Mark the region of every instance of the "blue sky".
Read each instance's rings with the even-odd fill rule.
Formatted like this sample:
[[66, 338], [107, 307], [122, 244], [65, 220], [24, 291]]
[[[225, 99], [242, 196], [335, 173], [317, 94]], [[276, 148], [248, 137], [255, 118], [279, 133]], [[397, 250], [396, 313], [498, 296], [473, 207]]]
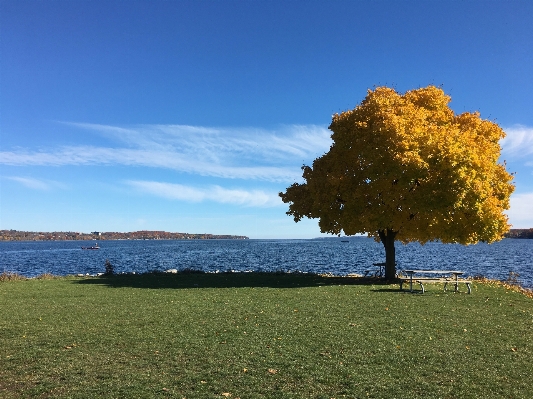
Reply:
[[516, 190], [511, 200], [510, 219], [515, 228], [533, 228], [533, 1], [512, 1], [58, 1], [0, 0], [0, 229], [43, 231], [116, 231], [159, 230], [194, 233], [237, 234], [257, 238], [312, 238], [320, 235], [316, 219], [295, 224], [276, 194], [301, 178], [301, 167], [330, 149], [328, 126], [334, 113], [351, 109], [365, 97], [368, 88], [385, 85], [404, 91], [433, 84], [441, 86], [452, 98], [451, 106], [456, 112], [479, 111], [482, 117], [498, 122], [509, 136], [501, 143], [509, 171], [516, 172]]

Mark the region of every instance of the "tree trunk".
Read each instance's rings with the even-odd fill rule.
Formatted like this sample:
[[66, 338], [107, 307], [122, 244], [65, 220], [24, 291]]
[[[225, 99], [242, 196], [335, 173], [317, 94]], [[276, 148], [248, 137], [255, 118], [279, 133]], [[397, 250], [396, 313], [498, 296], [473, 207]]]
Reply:
[[395, 245], [395, 237], [398, 232], [388, 229], [386, 230], [379, 230], [378, 232], [380, 239], [384, 246], [385, 250], [386, 257], [385, 268], [385, 279], [390, 280], [395, 279], [396, 275]]

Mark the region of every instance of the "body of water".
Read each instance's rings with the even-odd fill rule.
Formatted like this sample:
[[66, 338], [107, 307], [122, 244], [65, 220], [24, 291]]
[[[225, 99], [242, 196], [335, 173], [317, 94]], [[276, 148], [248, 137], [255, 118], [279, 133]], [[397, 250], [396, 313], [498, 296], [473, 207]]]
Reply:
[[[372, 263], [384, 262], [385, 257], [383, 245], [365, 237], [352, 237], [339, 239], [287, 240], [145, 240], [101, 241], [99, 250], [82, 250], [81, 246], [91, 246], [95, 242], [68, 241], [26, 242], [0, 242], [0, 272], [13, 272], [29, 277], [33, 277], [45, 273], [57, 275], [80, 274], [94, 274], [104, 272], [106, 259], [112, 263], [116, 272], [132, 272], [163, 271], [169, 269], [196, 269], [208, 272], [241, 271], [280, 271], [326, 273], [341, 275], [360, 273], [371, 267]], [[468, 246], [452, 244], [430, 243], [423, 245], [413, 243], [406, 245], [396, 244], [398, 269], [414, 269], [462, 270], [469, 276], [481, 276], [501, 280], [507, 279], [511, 273], [517, 273], [521, 286], [533, 288], [533, 240], [505, 239], [493, 244], [479, 244]]]

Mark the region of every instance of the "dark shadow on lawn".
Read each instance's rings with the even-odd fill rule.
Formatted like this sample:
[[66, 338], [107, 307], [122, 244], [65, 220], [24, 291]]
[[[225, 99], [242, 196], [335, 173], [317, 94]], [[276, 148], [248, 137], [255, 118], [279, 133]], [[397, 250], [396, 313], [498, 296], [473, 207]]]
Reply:
[[312, 287], [338, 285], [387, 285], [391, 282], [376, 278], [348, 277], [333, 277], [321, 275], [302, 273], [272, 273], [250, 272], [248, 273], [182, 273], [175, 274], [167, 273], [160, 273], [105, 275], [98, 277], [75, 280], [74, 284], [105, 285], [111, 288], [131, 287], [136, 288], [161, 289], [222, 288], [259, 287], [284, 288]]
[[[411, 293], [409, 289], [405, 289], [400, 290], [399, 285], [398, 283], [392, 282], [389, 284], [396, 284], [396, 286], [390, 287], [385, 288], [373, 289], [370, 291], [377, 292], [388, 292], [388, 293], [392, 292], [407, 293]], [[413, 293], [415, 292], [414, 290]]]

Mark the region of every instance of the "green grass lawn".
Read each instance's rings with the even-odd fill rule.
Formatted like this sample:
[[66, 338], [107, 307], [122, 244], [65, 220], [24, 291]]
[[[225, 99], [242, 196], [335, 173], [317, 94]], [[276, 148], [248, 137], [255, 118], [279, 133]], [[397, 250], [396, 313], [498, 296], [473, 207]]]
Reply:
[[430, 286], [424, 295], [398, 291], [398, 285], [362, 283], [362, 279], [334, 278], [296, 274], [237, 274], [128, 275], [93, 278], [65, 278], [0, 282], [0, 398], [11, 398], [263, 398], [533, 398], [533, 299], [495, 284], [474, 283], [472, 294], [445, 292], [438, 285]]

